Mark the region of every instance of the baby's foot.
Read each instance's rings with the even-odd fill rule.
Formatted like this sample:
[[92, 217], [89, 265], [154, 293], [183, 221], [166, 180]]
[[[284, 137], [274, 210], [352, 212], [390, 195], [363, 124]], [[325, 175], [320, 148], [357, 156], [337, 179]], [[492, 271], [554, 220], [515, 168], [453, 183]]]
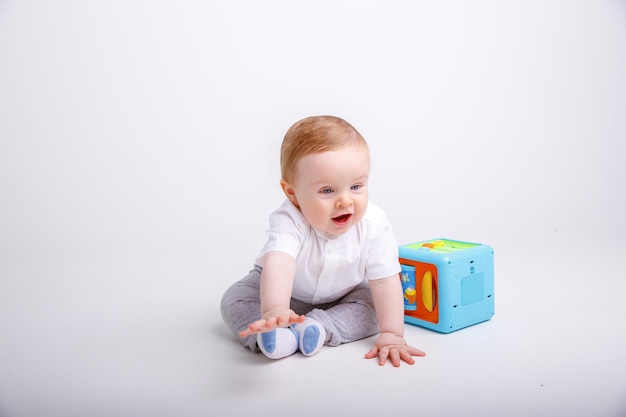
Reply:
[[307, 317], [303, 323], [299, 323], [292, 326], [298, 335], [298, 349], [306, 356], [311, 356], [316, 354], [321, 349], [325, 342], [326, 336], [326, 332], [323, 326], [317, 321], [311, 318]]
[[291, 355], [298, 350], [298, 333], [289, 327], [285, 328], [278, 328], [269, 332], [257, 334], [257, 343], [260, 349], [268, 358], [275, 359], [280, 359]]

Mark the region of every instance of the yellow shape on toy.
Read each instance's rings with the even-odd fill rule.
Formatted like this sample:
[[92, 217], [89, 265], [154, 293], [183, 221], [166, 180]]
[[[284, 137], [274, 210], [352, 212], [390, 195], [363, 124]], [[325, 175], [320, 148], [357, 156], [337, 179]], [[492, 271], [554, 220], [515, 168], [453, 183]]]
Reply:
[[433, 291], [433, 279], [431, 271], [426, 271], [423, 276], [421, 289], [422, 295], [422, 300], [425, 307], [428, 312], [432, 312], [434, 308]]

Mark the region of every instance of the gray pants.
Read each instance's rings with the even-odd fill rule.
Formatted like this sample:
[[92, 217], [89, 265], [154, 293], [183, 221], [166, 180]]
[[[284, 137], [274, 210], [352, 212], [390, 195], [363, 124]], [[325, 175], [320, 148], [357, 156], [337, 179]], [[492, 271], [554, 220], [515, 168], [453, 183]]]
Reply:
[[[361, 284], [339, 300], [331, 303], [316, 305], [312, 305], [292, 298], [290, 307], [298, 314], [303, 314], [316, 320], [324, 326], [327, 335], [325, 345], [334, 346], [368, 337], [378, 333], [378, 323], [370, 288], [365, 284]], [[231, 330], [241, 342], [245, 346], [256, 352], [260, 351], [256, 342], [256, 334], [241, 339], [238, 334], [246, 328], [251, 323], [261, 318], [260, 289], [261, 268], [256, 266], [248, 275], [228, 288], [221, 299], [221, 313], [224, 321]]]

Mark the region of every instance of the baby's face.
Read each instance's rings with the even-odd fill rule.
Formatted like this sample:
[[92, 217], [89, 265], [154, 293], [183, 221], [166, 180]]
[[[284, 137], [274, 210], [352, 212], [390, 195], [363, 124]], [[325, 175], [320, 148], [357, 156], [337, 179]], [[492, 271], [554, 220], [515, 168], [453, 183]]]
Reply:
[[305, 217], [314, 228], [332, 235], [340, 235], [348, 231], [350, 227], [360, 221], [365, 213], [368, 202], [368, 182], [370, 163], [369, 152], [366, 146], [347, 146], [337, 150], [307, 155], [297, 162], [293, 184], [283, 184], [286, 193], [292, 202], [299, 207]]

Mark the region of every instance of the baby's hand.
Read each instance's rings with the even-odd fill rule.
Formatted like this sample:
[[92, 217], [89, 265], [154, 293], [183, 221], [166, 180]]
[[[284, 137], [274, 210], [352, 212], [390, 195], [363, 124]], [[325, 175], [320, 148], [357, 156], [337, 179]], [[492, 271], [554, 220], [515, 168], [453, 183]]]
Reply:
[[286, 308], [278, 307], [270, 310], [264, 314], [262, 318], [252, 323], [243, 331], [239, 333], [240, 337], [246, 337], [252, 334], [269, 332], [279, 327], [285, 327], [295, 323], [302, 323], [305, 319], [305, 315], [297, 315], [293, 310]]
[[401, 363], [400, 360], [402, 360], [408, 364], [413, 365], [415, 361], [412, 356], [426, 356], [426, 353], [407, 344], [403, 337], [388, 333], [381, 333], [374, 346], [370, 351], [365, 354], [365, 358], [370, 359], [379, 356], [379, 365], [383, 366], [386, 362], [389, 359], [394, 367], [399, 367]]

